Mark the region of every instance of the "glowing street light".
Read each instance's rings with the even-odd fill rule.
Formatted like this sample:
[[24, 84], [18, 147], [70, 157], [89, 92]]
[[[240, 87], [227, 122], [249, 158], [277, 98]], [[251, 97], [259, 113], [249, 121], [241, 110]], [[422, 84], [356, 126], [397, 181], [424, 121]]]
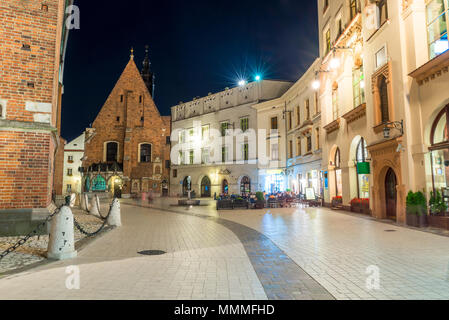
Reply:
[[312, 82], [312, 87], [314, 90], [318, 90], [320, 88], [320, 84], [321, 85], [319, 80], [317, 79]]
[[238, 83], [239, 86], [245, 86], [247, 83], [247, 81], [242, 79], [242, 81], [241, 79]]
[[340, 59], [336, 57], [333, 57], [330, 62], [330, 68], [334, 70], [339, 68], [340, 66]]
[[255, 77], [255, 81], [260, 81], [261, 80], [261, 76], [260, 75], [256, 75]]

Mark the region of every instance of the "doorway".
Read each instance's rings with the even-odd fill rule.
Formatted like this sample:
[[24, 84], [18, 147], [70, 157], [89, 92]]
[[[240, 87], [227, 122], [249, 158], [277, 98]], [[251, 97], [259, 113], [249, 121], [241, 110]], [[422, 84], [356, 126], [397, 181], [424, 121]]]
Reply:
[[397, 184], [397, 180], [396, 175], [393, 169], [389, 168], [386, 175], [385, 181], [386, 203], [386, 215], [388, 219], [391, 219], [396, 221], [397, 211], [396, 213], [397, 203], [397, 192], [396, 188]]
[[211, 183], [210, 179], [206, 176], [202, 178], [201, 185], [201, 197], [211, 197]]
[[189, 191], [193, 190], [191, 188], [191, 178], [192, 177], [188, 176], [183, 180], [183, 195], [186, 196], [188, 195], [188, 191]]
[[227, 195], [228, 195], [229, 191], [229, 187], [228, 182], [226, 179], [222, 181], [222, 194]]

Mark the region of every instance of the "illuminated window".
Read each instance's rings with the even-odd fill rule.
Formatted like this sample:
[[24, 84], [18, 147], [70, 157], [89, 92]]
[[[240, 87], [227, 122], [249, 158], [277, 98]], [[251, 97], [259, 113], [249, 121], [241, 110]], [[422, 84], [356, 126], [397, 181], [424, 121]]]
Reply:
[[426, 7], [427, 25], [428, 43], [430, 59], [432, 59], [438, 55], [448, 50], [449, 48], [448, 36], [449, 6], [447, 0], [433, 0], [428, 3]]
[[354, 108], [355, 108], [365, 103], [365, 82], [363, 70], [363, 67], [360, 68], [353, 71], [353, 91], [354, 105], [353, 103]]
[[278, 118], [276, 117], [272, 117], [271, 120], [271, 130], [277, 130], [278, 128]]

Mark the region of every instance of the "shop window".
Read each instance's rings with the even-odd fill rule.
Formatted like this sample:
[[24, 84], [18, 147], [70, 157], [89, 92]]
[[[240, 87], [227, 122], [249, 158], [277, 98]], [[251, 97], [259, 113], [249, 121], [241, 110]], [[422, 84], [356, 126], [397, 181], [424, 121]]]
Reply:
[[152, 154], [152, 148], [151, 144], [141, 144], [140, 147], [140, 162], [143, 163], [147, 163], [151, 162]]
[[250, 178], [246, 176], [242, 178], [240, 185], [240, 192], [242, 196], [246, 196], [250, 194], [251, 192], [251, 185]]
[[360, 68], [353, 71], [353, 91], [354, 105], [353, 103], [354, 108], [355, 108], [365, 103], [365, 82], [363, 70], [363, 67], [360, 67]]
[[92, 182], [92, 191], [105, 191], [106, 189], [106, 182], [104, 178], [100, 175], [97, 175]]
[[426, 6], [427, 28], [429, 55], [430, 59], [432, 59], [438, 55], [448, 50], [449, 49], [448, 34], [449, 8], [449, 4], [447, 0], [431, 0]]
[[368, 156], [367, 145], [365, 139], [361, 138], [358, 144], [356, 149], [357, 177], [357, 184], [358, 198], [362, 198], [367, 199], [369, 198], [369, 176], [370, 172], [369, 169], [369, 165], [367, 162]]
[[340, 150], [338, 147], [335, 152], [334, 159], [334, 163], [335, 183], [335, 195], [338, 196], [342, 196], [342, 174], [341, 165]]
[[449, 136], [448, 132], [449, 124], [449, 105], [447, 105], [439, 114], [432, 125], [430, 141], [431, 141], [431, 147], [429, 147], [430, 153], [430, 159], [432, 174], [432, 182], [434, 191], [439, 191], [445, 198], [446, 202], [449, 202], [449, 149]]

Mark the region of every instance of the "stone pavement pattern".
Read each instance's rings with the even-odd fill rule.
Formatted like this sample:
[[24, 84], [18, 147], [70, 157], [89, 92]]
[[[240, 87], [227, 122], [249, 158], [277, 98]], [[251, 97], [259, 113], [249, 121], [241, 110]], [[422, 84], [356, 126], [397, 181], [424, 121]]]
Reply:
[[[190, 216], [135, 207], [122, 206], [123, 227], [107, 233], [80, 252], [78, 258], [68, 261], [57, 262], [23, 273], [0, 279], [0, 299], [267, 299], [266, 295], [240, 241], [230, 230], [214, 222]], [[80, 268], [80, 290], [67, 290], [66, 285], [66, 266], [75, 265]], [[160, 256], [142, 256], [137, 253], [144, 250], [162, 250], [168, 253]]]
[[[449, 237], [446, 237], [367, 219], [360, 216], [338, 212], [322, 208], [297, 208], [253, 210], [225, 210], [217, 212], [212, 203], [207, 207], [194, 207], [189, 210], [193, 214], [206, 214], [239, 223], [262, 233], [272, 241], [332, 295], [337, 299], [400, 299], [449, 299]], [[379, 289], [367, 289], [367, 279], [373, 273], [367, 273], [372, 267], [379, 268]], [[165, 202], [153, 204], [159, 207], [172, 208]]]

